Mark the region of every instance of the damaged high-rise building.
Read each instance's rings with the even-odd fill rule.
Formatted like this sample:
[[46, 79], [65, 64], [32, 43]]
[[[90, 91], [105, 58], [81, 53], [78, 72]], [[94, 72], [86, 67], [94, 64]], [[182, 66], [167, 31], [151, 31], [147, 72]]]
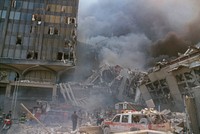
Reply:
[[0, 3], [0, 108], [12, 102], [17, 92], [17, 99], [22, 101], [25, 100], [32, 100], [41, 99], [53, 101], [58, 98], [57, 89], [56, 85], [59, 81], [59, 79], [63, 72], [68, 70], [74, 67], [76, 62], [76, 55], [75, 51], [77, 42], [76, 38], [78, 5], [79, 0], [1, 0]]

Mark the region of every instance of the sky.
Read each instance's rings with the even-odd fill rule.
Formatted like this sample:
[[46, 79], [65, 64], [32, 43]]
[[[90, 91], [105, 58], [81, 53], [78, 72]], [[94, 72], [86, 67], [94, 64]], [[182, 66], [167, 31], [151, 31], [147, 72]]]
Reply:
[[184, 52], [188, 45], [198, 44], [200, 37], [200, 12], [199, 8], [200, 2], [197, 0], [79, 0], [78, 27], [78, 40], [85, 43], [89, 44], [97, 49], [100, 62], [112, 65], [120, 64], [124, 67], [138, 68], [143, 69], [155, 61], [164, 58], [176, 57], [178, 52]]

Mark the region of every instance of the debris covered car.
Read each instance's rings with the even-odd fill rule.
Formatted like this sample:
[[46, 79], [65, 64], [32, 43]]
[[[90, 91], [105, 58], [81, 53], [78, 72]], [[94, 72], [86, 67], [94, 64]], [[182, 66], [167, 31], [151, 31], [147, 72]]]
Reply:
[[161, 113], [155, 112], [157, 113], [151, 113], [153, 112], [146, 113], [142, 111], [127, 111], [129, 112], [120, 113], [115, 115], [111, 121], [107, 121], [105, 120], [101, 125], [102, 129], [104, 134], [107, 134], [121, 132], [133, 131], [142, 130], [151, 130], [164, 131], [166, 132], [171, 131], [171, 124]]

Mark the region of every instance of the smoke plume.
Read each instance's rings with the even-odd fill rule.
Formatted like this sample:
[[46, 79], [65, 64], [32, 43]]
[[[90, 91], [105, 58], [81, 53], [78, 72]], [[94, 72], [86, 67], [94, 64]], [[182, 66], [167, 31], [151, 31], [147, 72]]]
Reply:
[[80, 0], [79, 6], [78, 33], [78, 40], [85, 43], [90, 44], [98, 50], [98, 55], [101, 62], [105, 62], [109, 64], [120, 64], [125, 67], [140, 68], [144, 68], [149, 61], [153, 58], [165, 55], [170, 57], [173, 56], [177, 56], [177, 52], [184, 52], [187, 48], [188, 45], [199, 43], [200, 37], [200, 11], [199, 7], [200, 3], [198, 0], [149, 0], [100, 0]]

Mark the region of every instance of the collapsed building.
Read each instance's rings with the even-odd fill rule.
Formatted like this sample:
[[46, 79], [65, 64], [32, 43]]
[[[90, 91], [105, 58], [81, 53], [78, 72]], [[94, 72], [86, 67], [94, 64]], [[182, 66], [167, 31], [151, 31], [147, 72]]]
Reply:
[[173, 111], [180, 112], [188, 112], [190, 117], [190, 121], [194, 124], [198, 124], [198, 120], [200, 123], [200, 105], [199, 101], [200, 89], [200, 49], [196, 46], [190, 46], [184, 54], [180, 54], [179, 57], [169, 62], [164, 60], [156, 65], [153, 69], [148, 72], [148, 81], [144, 82], [139, 86], [142, 96], [146, 103], [148, 107], [153, 107], [160, 110], [169, 109]]
[[78, 0], [38, 0], [34, 1], [28, 0], [1, 0], [0, 3], [0, 65], [0, 107], [5, 109], [7, 111], [16, 107], [16, 100], [26, 103], [34, 102], [37, 99], [41, 99], [49, 101], [55, 101], [59, 98], [56, 84], [59, 83], [61, 74], [66, 71], [74, 68], [76, 61], [76, 56], [77, 34], [76, 36], [77, 24]]
[[105, 64], [101, 66], [100, 65], [99, 69], [93, 71], [93, 73], [85, 80], [81, 82], [74, 82], [60, 83], [58, 87], [66, 103], [67, 102], [71, 102], [73, 105], [85, 108], [93, 109], [104, 106], [112, 106], [114, 107], [115, 102], [123, 101], [134, 102], [134, 105], [138, 105], [145, 107], [144, 105], [144, 101], [141, 95], [141, 93], [138, 87], [142, 83], [140, 82], [144, 82], [146, 77], [146, 73], [135, 70], [134, 71], [130, 69], [124, 68], [118, 65], [112, 66]]

